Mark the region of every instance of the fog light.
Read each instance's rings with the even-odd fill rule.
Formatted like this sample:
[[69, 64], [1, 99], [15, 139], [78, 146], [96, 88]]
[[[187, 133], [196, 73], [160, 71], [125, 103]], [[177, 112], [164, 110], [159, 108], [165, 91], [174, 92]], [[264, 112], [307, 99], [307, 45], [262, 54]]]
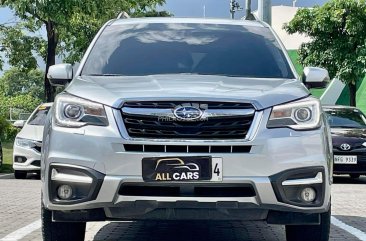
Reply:
[[20, 156], [15, 156], [14, 160], [15, 160], [16, 163], [24, 163], [28, 160], [24, 157]]
[[304, 188], [301, 193], [301, 199], [306, 202], [313, 202], [316, 198], [316, 191], [312, 188]]
[[73, 193], [72, 187], [69, 185], [61, 185], [58, 189], [58, 196], [60, 199], [67, 200], [71, 198]]

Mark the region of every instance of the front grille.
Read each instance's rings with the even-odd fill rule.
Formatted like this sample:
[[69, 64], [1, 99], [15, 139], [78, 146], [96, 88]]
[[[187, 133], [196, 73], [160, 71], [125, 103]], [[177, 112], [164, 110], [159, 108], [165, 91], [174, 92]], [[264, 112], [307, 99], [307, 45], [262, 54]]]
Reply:
[[[170, 139], [245, 139], [250, 128], [254, 118], [254, 109], [251, 104], [243, 103], [219, 102], [200, 102], [188, 103], [188, 105], [197, 106], [203, 111], [218, 111], [225, 114], [221, 116], [211, 116], [193, 121], [186, 121], [179, 119], [174, 119], [173, 113], [175, 108], [181, 106], [187, 106], [187, 102], [149, 102], [128, 102], [123, 105], [122, 114], [124, 124], [130, 137], [135, 138]], [[235, 114], [242, 110], [253, 110], [250, 114], [245, 115]], [[166, 111], [167, 116], [161, 115], [153, 115], [150, 113], [161, 113], [162, 110]], [[140, 112], [147, 109], [149, 113]], [[124, 111], [127, 107], [129, 111]], [[224, 113], [234, 113], [227, 115]]]
[[33, 147], [37, 152], [41, 153], [41, 146], [36, 146], [34, 147]]
[[148, 184], [130, 183], [125, 183], [120, 186], [119, 195], [130, 196], [140, 196], [173, 197], [252, 197], [256, 196], [253, 186], [249, 184], [166, 184], [152, 183]]
[[200, 146], [178, 145], [152, 145], [132, 144], [125, 144], [124, 147], [126, 152], [154, 152], [177, 153], [250, 153], [251, 149], [251, 146], [229, 146], [231, 145], [223, 146]]
[[38, 152], [41, 153], [42, 149], [42, 142], [34, 141], [34, 144], [33, 149]]

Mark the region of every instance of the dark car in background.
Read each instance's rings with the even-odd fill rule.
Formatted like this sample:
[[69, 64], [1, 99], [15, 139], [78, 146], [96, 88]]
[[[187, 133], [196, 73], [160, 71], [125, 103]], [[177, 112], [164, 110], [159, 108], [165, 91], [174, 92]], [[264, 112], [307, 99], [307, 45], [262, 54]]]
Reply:
[[331, 128], [334, 156], [334, 174], [349, 174], [351, 178], [358, 178], [362, 175], [366, 175], [366, 117], [362, 112], [362, 111], [354, 107], [344, 106], [322, 106], [327, 116], [328, 121]]

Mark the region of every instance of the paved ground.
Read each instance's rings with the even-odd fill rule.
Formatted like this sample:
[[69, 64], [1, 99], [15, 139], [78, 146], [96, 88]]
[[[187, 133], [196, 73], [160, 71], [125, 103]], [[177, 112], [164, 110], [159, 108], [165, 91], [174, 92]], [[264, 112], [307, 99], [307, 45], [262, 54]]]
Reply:
[[[127, 241], [187, 241], [201, 241], [205, 240], [216, 241], [249, 241], [267, 241], [285, 240], [283, 226], [273, 226], [260, 222], [156, 222], [152, 223], [142, 222], [105, 222], [101, 223], [89, 223], [87, 227], [86, 241], [116, 241], [120, 240]], [[33, 176], [25, 180], [14, 180], [12, 175], [0, 176], [0, 241], [13, 241], [17, 240], [30, 241], [41, 241], [40, 220], [40, 181]], [[331, 233], [331, 241], [338, 241], [342, 240], [352, 241], [360, 240], [366, 241], [366, 176], [358, 180], [353, 180], [347, 177], [336, 177], [332, 192], [333, 212], [333, 223]]]

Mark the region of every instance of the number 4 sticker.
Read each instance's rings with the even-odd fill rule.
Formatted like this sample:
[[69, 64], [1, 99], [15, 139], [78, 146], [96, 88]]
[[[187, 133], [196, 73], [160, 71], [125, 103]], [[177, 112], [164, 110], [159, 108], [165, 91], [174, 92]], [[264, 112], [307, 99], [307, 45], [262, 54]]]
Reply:
[[212, 177], [211, 181], [221, 181], [223, 180], [222, 175], [223, 177], [223, 169], [222, 162], [222, 158], [212, 158]]

